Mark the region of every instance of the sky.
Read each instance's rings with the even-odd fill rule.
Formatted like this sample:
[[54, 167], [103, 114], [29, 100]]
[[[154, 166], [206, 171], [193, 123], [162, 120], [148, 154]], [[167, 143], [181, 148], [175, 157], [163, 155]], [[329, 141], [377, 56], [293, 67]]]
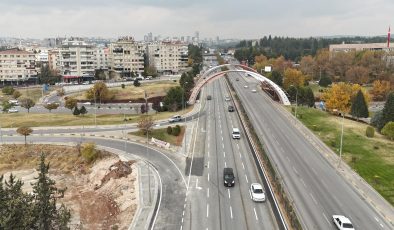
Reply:
[[44, 38], [62, 36], [100, 37], [109, 38], [115, 38], [128, 35], [140, 40], [148, 33], [152, 32], [154, 36], [158, 35], [167, 36], [193, 36], [195, 31], [199, 31], [200, 38], [227, 38], [250, 39], [271, 35], [276, 36], [303, 37], [318, 36], [353, 35], [369, 36], [386, 35], [390, 23], [394, 28], [394, 0], [248, 0], [155, 0], [12, 0], [0, 0], [0, 37]]

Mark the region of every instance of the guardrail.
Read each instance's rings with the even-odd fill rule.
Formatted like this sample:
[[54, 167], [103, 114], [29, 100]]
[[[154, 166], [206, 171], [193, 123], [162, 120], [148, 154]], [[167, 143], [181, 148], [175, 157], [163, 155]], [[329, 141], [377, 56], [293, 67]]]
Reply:
[[[267, 154], [266, 154], [258, 137], [249, 121], [248, 115], [240, 102], [237, 95], [230, 94], [233, 99], [237, 113], [240, 118], [242, 126], [247, 136], [247, 140], [249, 145], [252, 150], [253, 156], [258, 169], [260, 175], [265, 181], [264, 185], [269, 192], [269, 196], [274, 203], [273, 209], [275, 217], [280, 225], [279, 228], [285, 230], [289, 229], [288, 225], [285, 219], [284, 214], [290, 221], [291, 227], [295, 229], [302, 229], [301, 225], [293, 207], [293, 203], [290, 199], [286, 194], [285, 188], [280, 179], [279, 174], [273, 166]], [[273, 181], [278, 193], [285, 206], [286, 214], [282, 213], [280, 207], [279, 202], [276, 198], [274, 188], [273, 188], [265, 170], [264, 169], [264, 165], [266, 165], [274, 179]], [[228, 79], [228, 76], [226, 76], [226, 84], [230, 91], [235, 92], [235, 91], [231, 83]], [[260, 155], [262, 155], [264, 159], [264, 162], [261, 158]], [[247, 120], [243, 117], [245, 116]]]

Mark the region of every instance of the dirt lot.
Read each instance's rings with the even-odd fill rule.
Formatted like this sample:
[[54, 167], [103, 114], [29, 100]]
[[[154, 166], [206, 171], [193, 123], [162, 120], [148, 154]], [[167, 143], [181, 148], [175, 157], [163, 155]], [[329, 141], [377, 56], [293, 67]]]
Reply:
[[138, 205], [138, 195], [137, 170], [133, 161], [123, 162], [116, 156], [106, 152], [102, 152], [98, 160], [92, 164], [87, 164], [79, 155], [76, 147], [66, 146], [30, 145], [26, 149], [24, 145], [4, 145], [0, 147], [0, 174], [5, 174], [6, 179], [11, 171], [18, 178], [24, 180], [24, 190], [28, 192], [32, 191], [31, 183], [38, 174], [36, 170], [39, 159], [39, 153], [44, 152], [47, 156], [47, 162], [50, 162], [50, 177], [55, 180], [58, 188], [67, 188], [64, 198], [59, 201], [71, 209], [72, 219], [70, 227], [73, 229], [110, 229], [116, 227], [119, 229], [127, 229], [131, 222]]

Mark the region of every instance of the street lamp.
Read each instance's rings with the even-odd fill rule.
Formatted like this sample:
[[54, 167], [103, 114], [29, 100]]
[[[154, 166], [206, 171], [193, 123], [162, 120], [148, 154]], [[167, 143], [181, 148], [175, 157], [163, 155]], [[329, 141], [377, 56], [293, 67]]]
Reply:
[[298, 90], [296, 86], [292, 85], [289, 85], [295, 88], [296, 90], [296, 101], [295, 114], [296, 119], [297, 117], [297, 113], [298, 99]]

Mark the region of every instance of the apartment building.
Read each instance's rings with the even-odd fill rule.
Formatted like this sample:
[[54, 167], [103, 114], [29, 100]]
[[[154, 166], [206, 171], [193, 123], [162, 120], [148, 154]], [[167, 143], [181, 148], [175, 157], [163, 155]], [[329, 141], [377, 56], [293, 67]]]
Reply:
[[144, 70], [144, 56], [146, 47], [143, 43], [137, 42], [131, 37], [122, 37], [115, 42], [110, 44], [109, 48], [108, 69], [116, 73], [122, 77], [129, 77], [131, 72], [136, 72], [140, 75]]
[[105, 47], [97, 47], [96, 50], [95, 55], [96, 53], [96, 64], [95, 68], [98, 69], [107, 70], [109, 65], [108, 63], [109, 55], [109, 48]]
[[36, 62], [36, 58], [34, 53], [17, 49], [11, 49], [3, 51], [0, 51], [0, 80], [2, 85], [15, 84], [15, 85], [22, 84], [30, 82], [36, 82], [37, 77]]
[[58, 48], [57, 67], [59, 71], [60, 75], [62, 75], [64, 81], [79, 81], [93, 78], [95, 70], [96, 64], [96, 48], [94, 45], [86, 43], [85, 41], [79, 38], [70, 38], [63, 41], [61, 46]]
[[148, 44], [148, 49], [149, 64], [155, 67], [159, 73], [166, 74], [179, 74], [181, 70], [183, 70], [187, 67], [188, 63], [188, 45], [184, 43], [180, 42], [167, 42], [163, 41], [161, 42], [157, 42]]
[[58, 64], [59, 50], [57, 49], [53, 49], [48, 51], [48, 62], [49, 68], [57, 72], [59, 71], [58, 65], [57, 62]]

